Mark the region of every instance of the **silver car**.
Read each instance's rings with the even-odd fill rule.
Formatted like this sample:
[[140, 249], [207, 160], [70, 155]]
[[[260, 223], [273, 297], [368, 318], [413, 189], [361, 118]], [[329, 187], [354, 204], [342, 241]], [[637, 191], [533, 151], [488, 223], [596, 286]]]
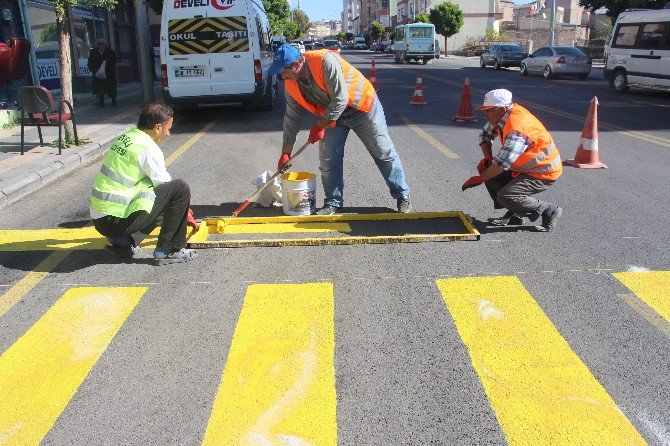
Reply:
[[587, 78], [591, 70], [592, 64], [591, 58], [577, 48], [564, 46], [546, 46], [540, 48], [521, 62], [520, 70], [522, 75], [535, 74], [541, 74], [547, 79], [557, 76], [575, 76], [583, 80]]

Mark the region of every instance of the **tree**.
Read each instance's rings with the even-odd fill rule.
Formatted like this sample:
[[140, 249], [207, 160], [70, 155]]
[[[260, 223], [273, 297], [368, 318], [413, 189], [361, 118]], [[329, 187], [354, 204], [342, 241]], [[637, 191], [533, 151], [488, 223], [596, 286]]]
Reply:
[[290, 9], [289, 3], [285, 0], [262, 0], [270, 23], [271, 33], [274, 35], [281, 35], [285, 30], [286, 23], [289, 21]]
[[47, 23], [44, 27], [40, 35], [40, 44], [43, 44], [58, 41], [57, 28], [56, 23]]
[[499, 32], [495, 31], [495, 29], [491, 28], [487, 28], [485, 32], [485, 37], [483, 38], [487, 41], [505, 41], [509, 40], [509, 36], [502, 30]]
[[345, 40], [347, 41], [351, 41], [356, 36], [352, 33], [350, 32], [346, 32], [348, 33], [345, 33]]
[[662, 9], [667, 2], [667, 0], [580, 0], [579, 2], [580, 6], [588, 9], [597, 10], [603, 8], [607, 9], [607, 14], [614, 24], [619, 14], [625, 10], [631, 8]]
[[310, 26], [310, 22], [309, 18], [303, 11], [299, 9], [295, 9], [293, 12], [293, 21], [297, 26], [299, 31], [298, 36], [302, 36], [308, 31]]
[[434, 24], [437, 33], [441, 35], [445, 36], [445, 55], [447, 51], [446, 38], [451, 37], [459, 31], [463, 24], [463, 14], [461, 8], [456, 4], [447, 1], [438, 5], [431, 9], [429, 14], [430, 22]]
[[146, 0], [146, 2], [148, 6], [152, 11], [158, 15], [162, 14], [164, 0]]
[[429, 14], [425, 13], [420, 13], [422, 14], [416, 14], [414, 19], [413, 23], [431, 23], [430, 21]]
[[372, 23], [370, 30], [370, 37], [374, 40], [382, 39], [386, 37], [387, 35], [386, 28], [381, 24], [376, 21]]
[[[72, 103], [72, 60], [70, 46], [71, 39], [70, 26], [70, 17], [69, 15], [70, 7], [82, 4], [92, 5], [104, 7], [108, 9], [112, 9], [116, 6], [117, 0], [50, 0], [55, 8], [56, 18], [56, 27], [59, 45], [59, 61], [61, 88], [61, 98]], [[69, 146], [73, 140], [73, 129], [71, 121], [67, 121], [64, 126], [66, 134], [64, 139]]]
[[286, 38], [288, 40], [292, 40], [297, 38], [300, 36], [300, 32], [296, 23], [288, 21], [283, 24], [283, 34]]

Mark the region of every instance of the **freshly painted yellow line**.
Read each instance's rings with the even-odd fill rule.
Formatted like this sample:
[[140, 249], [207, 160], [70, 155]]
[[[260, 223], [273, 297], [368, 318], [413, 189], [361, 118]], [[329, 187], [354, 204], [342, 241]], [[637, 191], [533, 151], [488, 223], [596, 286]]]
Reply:
[[647, 272], [627, 272], [615, 273], [612, 275], [621, 282], [634, 293], [640, 299], [653, 309], [668, 322], [670, 322], [670, 271], [649, 271]]
[[[0, 318], [6, 313], [29, 292], [50, 272], [60, 264], [71, 252], [56, 251], [52, 253], [44, 260], [32, 271], [27, 274], [0, 297]], [[0, 439], [3, 437], [0, 434]], [[0, 390], [0, 397], [2, 393]]]
[[417, 125], [412, 123], [408, 118], [402, 116], [401, 120], [413, 131], [430, 144], [439, 150], [443, 153], [449, 158], [456, 159], [460, 158], [458, 155], [449, 149], [443, 144]]
[[218, 117], [216, 117], [206, 125], [199, 132], [194, 135], [185, 143], [181, 146], [174, 152], [165, 159], [166, 166], [168, 166], [173, 162], [185, 152], [194, 144], [208, 131], [215, 125], [218, 120]]
[[304, 445], [333, 446], [337, 444], [336, 400], [334, 366], [334, 298], [333, 285], [329, 283], [249, 285], [232, 341], [225, 367], [202, 444], [209, 446], [288, 445]]
[[70, 289], [17, 341], [0, 356], [0, 444], [16, 446], [38, 445], [49, 431], [146, 290], [140, 287], [118, 288], [91, 287]]
[[[106, 244], [106, 239], [99, 234], [92, 226], [83, 228], [65, 229], [61, 228], [28, 230], [0, 230], [0, 252], [43, 251], [59, 251], [102, 249]], [[159, 229], [158, 227], [149, 237], [142, 242], [141, 247], [154, 247]]]
[[646, 445], [645, 441], [557, 330], [519, 280], [514, 276], [440, 279], [436, 282], [461, 337], [468, 350], [474, 367], [510, 445]]
[[396, 220], [430, 219], [441, 218], [467, 218], [463, 212], [459, 211], [448, 211], [444, 212], [414, 212], [405, 214], [394, 212], [390, 213], [368, 214], [353, 214], [345, 213], [330, 215], [284, 216], [262, 217], [239, 217], [235, 218], [225, 217], [211, 217], [205, 220], [207, 224], [216, 226], [220, 220], [230, 220], [229, 225], [236, 225], [278, 223], [334, 222], [353, 221], [373, 221]]
[[617, 295], [641, 316], [648, 321], [651, 325], [655, 327], [667, 337], [670, 339], [670, 323], [661, 316], [647, 304], [641, 300], [634, 294], [629, 294], [623, 293]]
[[224, 232], [227, 234], [262, 234], [285, 233], [350, 233], [352, 230], [349, 224], [345, 223], [334, 223], [325, 222], [321, 223], [271, 223], [261, 224], [231, 225], [226, 227]]

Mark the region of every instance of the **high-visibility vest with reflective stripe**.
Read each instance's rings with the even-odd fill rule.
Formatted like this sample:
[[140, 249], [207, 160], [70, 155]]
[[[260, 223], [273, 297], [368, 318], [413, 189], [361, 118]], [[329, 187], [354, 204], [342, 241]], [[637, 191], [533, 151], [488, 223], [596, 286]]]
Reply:
[[91, 199], [91, 208], [101, 214], [124, 218], [137, 211], [151, 212], [155, 199], [152, 182], [140, 169], [137, 156], [149, 149], [150, 144], [155, 144], [149, 135], [142, 131], [135, 128], [118, 138], [109, 150], [103, 162], [101, 169], [94, 182]]
[[517, 131], [523, 134], [529, 139], [530, 143], [526, 151], [520, 155], [510, 168], [514, 177], [524, 173], [543, 180], [555, 180], [559, 178], [562, 172], [562, 162], [557, 148], [551, 136], [541, 122], [526, 109], [520, 105], [515, 103], [505, 124], [501, 137], [504, 142], [510, 132]]
[[[317, 84], [324, 92], [329, 93], [325, 83], [325, 79], [323, 71], [323, 59], [326, 54], [330, 53], [335, 55], [340, 59], [346, 87], [348, 95], [348, 106], [364, 112], [368, 112], [372, 109], [376, 96], [374, 89], [370, 82], [364, 77], [362, 73], [352, 66], [337, 53], [326, 50], [318, 50], [316, 51], [310, 51], [303, 54], [312, 76]], [[296, 81], [286, 79], [285, 84], [286, 92], [302, 106], [313, 114], [319, 116], [323, 116], [325, 109], [317, 105], [311, 104], [304, 98]]]

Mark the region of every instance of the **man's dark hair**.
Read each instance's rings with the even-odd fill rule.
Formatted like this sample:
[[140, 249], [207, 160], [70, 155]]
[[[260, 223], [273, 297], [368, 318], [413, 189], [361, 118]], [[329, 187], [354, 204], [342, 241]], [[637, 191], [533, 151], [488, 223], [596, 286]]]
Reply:
[[172, 108], [163, 104], [155, 103], [145, 106], [139, 117], [137, 125], [138, 129], [145, 130], [152, 130], [156, 124], [163, 124], [169, 120], [175, 114]]

